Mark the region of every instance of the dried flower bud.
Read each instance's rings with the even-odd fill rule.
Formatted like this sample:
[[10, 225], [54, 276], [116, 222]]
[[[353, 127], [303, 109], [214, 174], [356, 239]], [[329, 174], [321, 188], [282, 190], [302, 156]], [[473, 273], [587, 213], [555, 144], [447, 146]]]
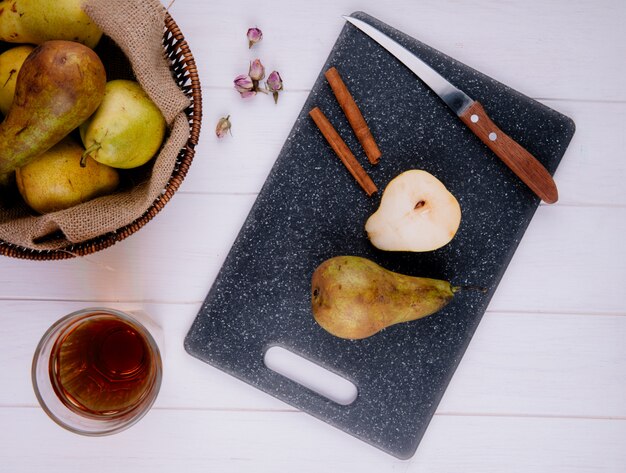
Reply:
[[265, 76], [265, 69], [260, 60], [256, 59], [250, 63], [249, 74], [250, 78], [254, 81], [258, 81], [262, 80]]
[[280, 75], [278, 71], [273, 71], [268, 77], [266, 84], [267, 90], [273, 93], [274, 100], [276, 104], [278, 100], [278, 95], [279, 91], [283, 90], [283, 83]]
[[221, 139], [221, 138], [225, 137], [227, 133], [231, 133], [232, 136], [231, 127], [232, 125], [229, 119], [230, 115], [220, 118], [217, 124], [215, 132], [217, 137]]
[[255, 87], [254, 83], [252, 79], [249, 75], [240, 75], [235, 78], [234, 83], [235, 89], [240, 93], [242, 98], [253, 96], [256, 94]]
[[262, 40], [263, 36], [262, 31], [259, 29], [255, 27], [256, 28], [250, 28], [247, 32], [247, 36], [249, 44], [249, 48], [250, 48], [255, 44]]

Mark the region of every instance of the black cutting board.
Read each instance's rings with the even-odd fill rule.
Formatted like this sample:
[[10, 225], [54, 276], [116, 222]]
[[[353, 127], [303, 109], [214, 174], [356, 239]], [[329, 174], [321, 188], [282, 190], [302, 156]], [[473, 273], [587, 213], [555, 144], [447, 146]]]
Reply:
[[[412, 456], [504, 272], [540, 201], [494, 156], [424, 84], [382, 48], [351, 25], [345, 25], [276, 162], [186, 338], [185, 347], [190, 354], [401, 459]], [[366, 340], [348, 341], [330, 335], [314, 322], [310, 306], [310, 278], [315, 268], [326, 259], [338, 255], [363, 255], [390, 270], [405, 274], [450, 280], [456, 285], [478, 285], [489, 289], [487, 294], [460, 292], [444, 310], [421, 320], [393, 326]], [[307, 114], [315, 105], [321, 108], [381, 190], [393, 177], [410, 168], [424, 169], [439, 178], [459, 200], [463, 220], [454, 241], [439, 250], [422, 254], [381, 252], [369, 244], [364, 229], [365, 220], [377, 209], [380, 195], [368, 198], [338, 160]], [[570, 119], [365, 14], [356, 12], [354, 16], [374, 25], [419, 56], [474, 99], [479, 100], [501, 129], [531, 151], [553, 174], [573, 135], [575, 126]], [[351, 380], [358, 387], [358, 398], [350, 405], [338, 404], [266, 368], [263, 359], [265, 351], [273, 345], [282, 346]], [[368, 122], [383, 154], [379, 165], [369, 165], [322, 73], [332, 66], [337, 67]]]

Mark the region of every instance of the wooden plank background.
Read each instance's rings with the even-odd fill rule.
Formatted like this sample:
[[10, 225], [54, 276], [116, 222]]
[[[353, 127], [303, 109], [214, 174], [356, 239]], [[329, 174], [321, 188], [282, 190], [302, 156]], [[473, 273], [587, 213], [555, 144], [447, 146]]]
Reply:
[[[190, 174], [170, 204], [139, 233], [112, 248], [79, 260], [50, 263], [0, 259], [0, 374], [0, 472], [112, 471], [155, 472], [185, 471], [524, 472], [626, 472], [626, 289], [626, 140], [626, 94], [623, 85], [626, 68], [626, 3], [619, 1], [513, 1], [397, 0], [386, 2], [339, 0], [219, 3], [196, 0], [176, 0], [170, 11], [188, 40], [199, 67], [205, 107], [201, 140]], [[343, 24], [340, 15], [360, 9], [573, 118], [578, 129], [555, 177], [561, 195], [558, 204], [539, 208], [414, 458], [399, 461], [187, 355], [181, 346], [185, 335], [280, 150]], [[144, 309], [162, 326], [165, 337], [164, 384], [154, 409], [138, 424], [124, 433], [104, 438], [85, 438], [60, 430], [38, 407], [29, 378], [33, 350], [46, 328], [61, 316], [79, 308], [96, 305]], [[258, 55], [269, 69], [280, 69], [286, 89], [276, 107], [266, 96], [243, 102], [232, 89], [231, 82]], [[233, 136], [219, 142], [212, 133], [219, 116], [232, 115]], [[249, 52], [244, 31], [254, 24], [264, 29], [265, 40]]]

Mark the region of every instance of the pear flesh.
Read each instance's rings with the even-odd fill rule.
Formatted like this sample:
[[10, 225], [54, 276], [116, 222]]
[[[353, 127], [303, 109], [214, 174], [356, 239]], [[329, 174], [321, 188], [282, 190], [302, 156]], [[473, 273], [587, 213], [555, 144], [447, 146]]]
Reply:
[[389, 182], [383, 193], [379, 208], [366, 222], [365, 229], [372, 244], [379, 249], [387, 251], [401, 251], [422, 252], [435, 250], [449, 243], [455, 235], [461, 223], [461, 209], [457, 200], [435, 176], [423, 170], [410, 170], [402, 173]]
[[42, 214], [62, 210], [114, 191], [119, 184], [119, 176], [117, 170], [101, 164], [90, 158], [87, 159], [85, 168], [80, 165], [81, 156], [85, 150], [82, 146], [68, 137], [25, 166], [16, 170], [16, 180], [19, 191], [27, 204], [34, 210]]
[[14, 98], [5, 120], [0, 125], [0, 181], [7, 182], [10, 174], [59, 142], [89, 117], [97, 108], [103, 97], [106, 81], [106, 74], [103, 64], [95, 52], [80, 43], [67, 41], [49, 41], [37, 47], [25, 60], [18, 74]]
[[102, 31], [98, 27], [82, 9], [83, 0], [5, 0], [0, 2], [0, 40], [12, 43], [22, 43], [41, 44], [46, 41], [55, 39], [79, 42], [91, 48], [95, 47], [102, 35]]
[[388, 270], [365, 258], [353, 256], [338, 256], [324, 261], [315, 271], [312, 277], [312, 311], [315, 319], [321, 327], [335, 336], [347, 339], [361, 339], [369, 337], [389, 326], [400, 323], [415, 320], [437, 312], [452, 300], [457, 289], [447, 281], [403, 275]]
[[112, 80], [106, 84], [106, 90], [101, 104], [93, 116], [81, 125], [79, 129], [83, 143], [90, 156], [99, 162], [114, 167], [124, 169], [134, 168], [143, 165], [151, 159], [161, 146], [166, 131], [166, 123], [161, 111], [137, 82], [128, 80]]
[[6, 115], [13, 101], [18, 73], [29, 54], [33, 51], [34, 47], [29, 45], [23, 45], [9, 49], [0, 55], [0, 112]]

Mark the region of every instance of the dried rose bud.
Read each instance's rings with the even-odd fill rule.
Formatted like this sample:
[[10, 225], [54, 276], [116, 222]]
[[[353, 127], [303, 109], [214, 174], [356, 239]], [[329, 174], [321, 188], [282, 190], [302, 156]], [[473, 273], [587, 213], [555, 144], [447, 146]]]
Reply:
[[255, 44], [262, 40], [263, 36], [262, 31], [259, 29], [255, 27], [256, 28], [250, 28], [247, 32], [247, 36], [249, 44], [249, 48], [250, 48]]
[[235, 78], [234, 83], [235, 89], [240, 93], [242, 98], [253, 96], [256, 94], [255, 87], [254, 83], [252, 79], [249, 75], [240, 75]]
[[232, 135], [231, 128], [232, 125], [229, 119], [230, 115], [227, 116], [220, 118], [217, 124], [216, 129], [216, 136], [221, 139], [221, 138], [225, 137], [228, 132]]
[[274, 100], [276, 104], [278, 100], [278, 95], [279, 91], [283, 90], [283, 83], [280, 75], [278, 71], [273, 71], [268, 77], [266, 84], [267, 90], [273, 93]]
[[265, 69], [260, 60], [256, 59], [250, 63], [249, 74], [250, 78], [254, 81], [258, 81], [262, 80], [265, 76]]

